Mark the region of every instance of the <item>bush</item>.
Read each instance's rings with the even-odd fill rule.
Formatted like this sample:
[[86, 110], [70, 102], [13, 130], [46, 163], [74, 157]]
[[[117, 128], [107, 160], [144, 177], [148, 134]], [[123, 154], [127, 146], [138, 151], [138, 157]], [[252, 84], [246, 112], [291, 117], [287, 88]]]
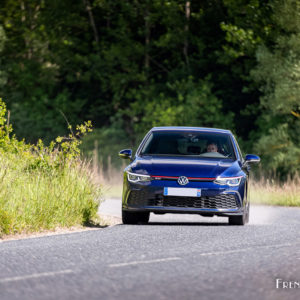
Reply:
[[46, 147], [40, 139], [36, 145], [27, 144], [23, 141], [18, 141], [15, 136], [11, 136], [12, 128], [6, 118], [6, 106], [0, 98], [0, 162], [1, 166], [0, 173], [0, 235], [48, 229], [53, 229], [59, 226], [70, 226], [89, 223], [96, 217], [99, 204], [100, 189], [93, 182], [88, 166], [79, 159], [80, 152], [78, 147], [81, 142], [79, 138], [91, 130], [90, 121], [76, 127], [75, 134], [69, 126], [71, 132], [68, 137], [59, 137]]

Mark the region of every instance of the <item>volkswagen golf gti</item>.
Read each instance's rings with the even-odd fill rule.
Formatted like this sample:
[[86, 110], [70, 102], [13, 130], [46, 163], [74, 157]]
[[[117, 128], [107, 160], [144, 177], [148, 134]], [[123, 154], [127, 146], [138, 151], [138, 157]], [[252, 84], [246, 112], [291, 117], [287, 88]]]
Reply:
[[133, 158], [131, 149], [126, 149], [119, 152], [120, 158], [130, 159], [130, 164], [125, 168], [124, 173], [122, 201], [122, 219], [124, 224], [148, 223], [150, 212], [157, 214], [174, 213], [197, 214], [210, 217], [215, 216], [228, 217], [229, 224], [236, 225], [245, 225], [249, 220], [249, 177], [250, 165], [261, 161], [257, 155], [249, 154], [243, 157], [236, 140], [232, 133], [228, 130], [209, 128], [187, 127], [155, 127], [148, 132], [138, 148]]

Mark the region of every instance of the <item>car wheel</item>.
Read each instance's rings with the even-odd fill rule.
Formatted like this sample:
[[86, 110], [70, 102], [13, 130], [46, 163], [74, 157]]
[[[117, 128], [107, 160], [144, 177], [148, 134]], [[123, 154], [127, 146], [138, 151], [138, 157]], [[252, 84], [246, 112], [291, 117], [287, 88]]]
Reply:
[[148, 223], [150, 215], [150, 212], [130, 212], [122, 210], [122, 220], [123, 224], [133, 224], [144, 223]]
[[246, 214], [241, 215], [243, 216], [230, 216], [229, 219], [229, 224], [232, 225], [245, 225], [246, 223]]

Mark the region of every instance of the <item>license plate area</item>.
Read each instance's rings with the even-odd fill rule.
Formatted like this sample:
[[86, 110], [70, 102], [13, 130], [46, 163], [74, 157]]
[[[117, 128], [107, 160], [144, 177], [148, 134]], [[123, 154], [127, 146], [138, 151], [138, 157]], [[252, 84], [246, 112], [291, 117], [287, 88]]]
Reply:
[[193, 188], [180, 188], [164, 187], [164, 196], [174, 196], [191, 197], [201, 197], [201, 189]]

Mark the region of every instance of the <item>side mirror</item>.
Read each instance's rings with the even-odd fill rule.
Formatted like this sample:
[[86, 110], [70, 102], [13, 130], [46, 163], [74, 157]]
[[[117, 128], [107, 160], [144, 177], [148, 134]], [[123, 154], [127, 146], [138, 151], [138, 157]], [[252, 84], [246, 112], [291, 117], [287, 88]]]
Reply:
[[260, 157], [256, 155], [251, 154], [247, 154], [245, 157], [245, 163], [259, 163], [260, 161]]
[[121, 150], [119, 153], [119, 157], [125, 159], [132, 159], [132, 150], [130, 149], [123, 149], [125, 150]]

